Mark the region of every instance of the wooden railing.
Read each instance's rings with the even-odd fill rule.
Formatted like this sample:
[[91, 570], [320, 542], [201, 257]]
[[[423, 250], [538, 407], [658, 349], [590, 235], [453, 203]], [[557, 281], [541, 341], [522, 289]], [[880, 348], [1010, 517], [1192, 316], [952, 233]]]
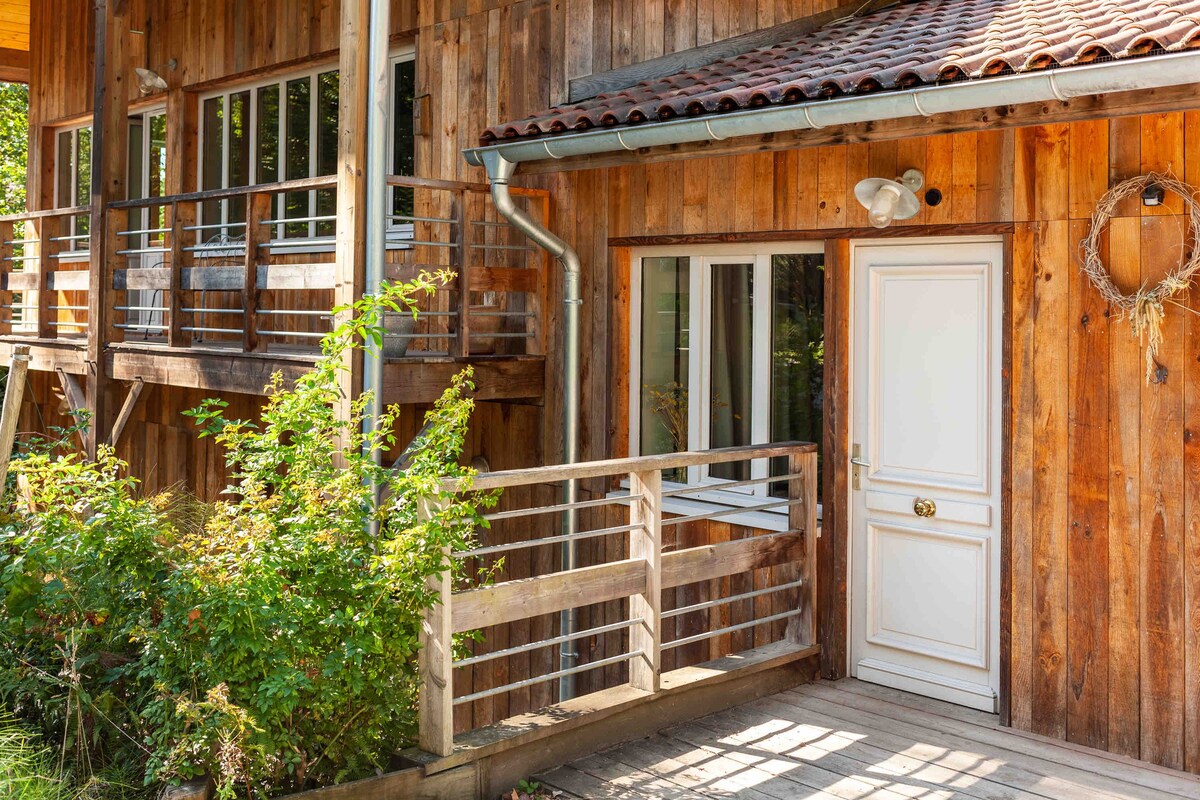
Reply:
[[[490, 526], [476, 548], [453, 557], [473, 560], [467, 574], [487, 573], [499, 560], [546, 547], [607, 541], [608, 547], [592, 547], [590, 562], [572, 569], [543, 569], [540, 574], [455, 590], [446, 573], [431, 582], [440, 602], [427, 612], [421, 635], [419, 747], [441, 757], [453, 753], [455, 734], [478, 726], [455, 712], [473, 704], [592, 671], [610, 678], [593, 684], [603, 689], [617, 673], [631, 688], [651, 694], [660, 692], [668, 663], [680, 667], [779, 641], [794, 644], [798, 652], [815, 647], [815, 551], [817, 535], [817, 451], [813, 443], [780, 444], [672, 454], [482, 474], [475, 478], [471, 490], [500, 489], [517, 501], [487, 516]], [[624, 617], [566, 632], [542, 624], [541, 637], [478, 649], [468, 658], [453, 660], [453, 636], [514, 623], [621, 602]], [[718, 485], [665, 485], [663, 479], [689, 467], [742, 463], [749, 478]], [[532, 666], [529, 654], [576, 646], [588, 639], [608, 642], [613, 650], [555, 668], [549, 657]], [[572, 480], [600, 485], [597, 496], [572, 502], [548, 502], [533, 488]], [[524, 657], [528, 675], [507, 669], [484, 670], [510, 679], [463, 691], [463, 677], [482, 665], [507, 664]], [[580, 517], [576, 531], [556, 533], [542, 523], [572, 512]], [[502, 542], [484, 537], [501, 525], [525, 525], [527, 534]], [[786, 474], [770, 476], [770, 459], [786, 460]], [[725, 491], [738, 502], [712, 503], [714, 490]], [[739, 524], [739, 536], [730, 536], [730, 522]], [[772, 514], [772, 525], [755, 525]], [[580, 614], [580, 620], [597, 620], [596, 615]]]
[[89, 236], [85, 228], [90, 210], [87, 206], [0, 216], [0, 335], [18, 334], [43, 339], [83, 339], [87, 331], [89, 278]]
[[[113, 341], [172, 347], [214, 346], [246, 353], [274, 351], [315, 352], [318, 339], [330, 330], [336, 272], [333, 249], [336, 230], [334, 177], [315, 178], [114, 203], [108, 207], [109, 227], [117, 240], [110, 283]], [[391, 175], [387, 240], [389, 280], [408, 280], [423, 271], [451, 270], [455, 281], [434, 298], [422, 300], [418, 319], [403, 314], [388, 319], [385, 353], [388, 357], [465, 356], [494, 353], [543, 354], [542, 306], [546, 279], [546, 256], [493, 216], [485, 185]], [[521, 194], [531, 214], [546, 214], [547, 193], [523, 189]]]

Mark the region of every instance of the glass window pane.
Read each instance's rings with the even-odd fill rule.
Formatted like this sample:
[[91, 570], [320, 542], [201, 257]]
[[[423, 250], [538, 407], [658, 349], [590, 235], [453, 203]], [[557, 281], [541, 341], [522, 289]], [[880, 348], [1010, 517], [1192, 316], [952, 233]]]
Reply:
[[[248, 90], [229, 95], [229, 142], [227, 187], [247, 186], [250, 182], [250, 93]], [[228, 199], [227, 222], [240, 222], [245, 220], [245, 196]], [[231, 229], [232, 234], [238, 234], [242, 228]]]
[[127, 179], [127, 199], [140, 199], [144, 198], [143, 189], [143, 176], [144, 160], [143, 156], [144, 134], [144, 122], [142, 117], [130, 117], [128, 122]]
[[279, 106], [280, 90], [278, 84], [260, 88], [257, 92], [257, 183], [270, 183], [279, 181]]
[[[642, 264], [640, 417], [639, 453], [645, 455], [688, 450], [689, 259], [685, 258], [644, 258]], [[682, 470], [665, 476], [668, 480], [683, 481], [687, 477]]]
[[[318, 101], [317, 112], [318, 135], [317, 148], [317, 175], [332, 175], [336, 173], [338, 152], [338, 115], [339, 73], [335, 70], [318, 75], [317, 80]], [[318, 190], [316, 199], [318, 216], [330, 216], [336, 214], [336, 191], [331, 189]], [[334, 234], [335, 222], [318, 222], [317, 229], [318, 236], [330, 236]]]
[[[203, 141], [201, 189], [205, 190], [223, 188], [223, 156], [224, 97], [214, 97], [205, 101], [202, 114], [202, 133]], [[221, 222], [220, 201], [208, 201], [202, 204], [202, 222], [207, 225]], [[201, 232], [201, 239], [206, 239], [215, 233], [212, 229]]]
[[73, 195], [74, 179], [73, 131], [63, 131], [58, 134], [56, 169], [56, 207], [63, 208], [73, 205], [74, 199]]
[[[73, 204], [82, 205], [90, 203], [91, 193], [91, 149], [92, 137], [90, 128], [80, 128], [76, 133], [77, 162], [75, 176], [76, 189]], [[75, 218], [75, 233], [81, 235], [89, 233], [90, 218], [85, 214]], [[85, 240], [75, 240], [72, 249], [83, 249], [89, 243]]]
[[[149, 175], [148, 192], [149, 197], [163, 197], [166, 192], [167, 151], [166, 142], [166, 114], [155, 114], [149, 118], [149, 158], [148, 171]], [[159, 206], [153, 210], [153, 227], [161, 228], [165, 227], [165, 207]], [[162, 238], [160, 233], [155, 238]]]
[[[819, 460], [822, 441], [824, 335], [824, 267], [822, 254], [774, 255], [772, 263], [773, 295], [772, 301], [771, 398], [771, 440], [776, 441], [804, 441], [817, 443]], [[787, 458], [772, 459], [771, 475], [788, 475]], [[786, 496], [786, 484], [772, 485], [772, 494]]]
[[[415, 85], [415, 61], [403, 61], [396, 63], [393, 78], [393, 141], [392, 174], [410, 176], [415, 175], [414, 111]], [[393, 214], [412, 216], [413, 211], [413, 187], [393, 187]]]
[[[286, 181], [310, 177], [310, 148], [311, 126], [310, 121], [311, 79], [306, 77], [288, 82], [286, 86], [287, 105], [286, 110], [286, 145], [284, 159]], [[285, 195], [285, 218], [305, 218], [309, 216], [309, 192], [290, 192]], [[285, 226], [285, 237], [308, 237], [310, 227], [306, 222]]]
[[[748, 263], [712, 264], [711, 271], [712, 298], [711, 307], [710, 387], [708, 400], [709, 424], [709, 448], [751, 445], [752, 361], [753, 265]], [[734, 480], [747, 480], [750, 476], [750, 464], [745, 462], [710, 466], [709, 473], [712, 477]]]

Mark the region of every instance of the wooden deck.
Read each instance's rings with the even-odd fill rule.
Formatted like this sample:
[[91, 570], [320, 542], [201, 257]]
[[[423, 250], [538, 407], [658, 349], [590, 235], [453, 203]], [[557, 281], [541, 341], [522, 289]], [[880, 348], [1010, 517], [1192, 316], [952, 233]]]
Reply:
[[645, 800], [649, 798], [721, 798], [849, 800], [919, 798], [964, 798], [1084, 800], [1200, 798], [1200, 778], [1098, 751], [1000, 727], [996, 716], [849, 679], [808, 685], [665, 730], [655, 736], [616, 747], [536, 776], [546, 786], [563, 792], [563, 797]]

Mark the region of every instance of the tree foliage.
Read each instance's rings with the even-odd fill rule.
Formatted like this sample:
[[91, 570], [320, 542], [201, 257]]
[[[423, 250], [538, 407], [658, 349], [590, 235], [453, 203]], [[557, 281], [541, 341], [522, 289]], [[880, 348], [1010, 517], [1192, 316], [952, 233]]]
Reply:
[[24, 211], [26, 204], [26, 175], [28, 144], [28, 87], [24, 84], [0, 83], [0, 214], [10, 214]]
[[206, 506], [173, 492], [144, 498], [110, 449], [90, 463], [73, 454], [34, 453], [13, 466], [21, 486], [0, 528], [0, 699], [65, 746], [78, 762], [137, 758], [150, 781], [212, 776], [224, 797], [299, 789], [364, 776], [387, 766], [388, 753], [410, 739], [415, 725], [418, 634], [422, 611], [435, 601], [426, 579], [447, 569], [460, 578], [461, 562], [446, 554], [468, 546], [482, 507], [496, 498], [448, 491], [447, 481], [469, 482], [472, 473], [458, 464], [471, 411], [469, 374], [460, 375], [432, 409], [411, 465], [402, 473], [380, 468], [370, 456], [394, 445], [395, 408], [387, 410], [373, 434], [361, 432], [366, 396], [355, 401], [349, 420], [334, 413], [346, 352], [379, 335], [382, 312], [406, 310], [447, 276], [425, 277], [358, 302], [354, 320], [326, 339], [317, 367], [289, 388], [276, 376], [259, 422], [227, 419], [223, 402], [209, 401], [192, 413], [202, 432], [223, 445], [232, 479], [225, 501]]

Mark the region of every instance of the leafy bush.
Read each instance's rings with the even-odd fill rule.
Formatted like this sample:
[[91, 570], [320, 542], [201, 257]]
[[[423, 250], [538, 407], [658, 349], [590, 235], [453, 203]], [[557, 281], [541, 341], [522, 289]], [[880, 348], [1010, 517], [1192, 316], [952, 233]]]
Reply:
[[366, 337], [379, 339], [381, 313], [413, 309], [417, 294], [433, 291], [446, 276], [425, 276], [355, 305], [355, 319], [325, 339], [317, 366], [289, 389], [276, 375], [258, 423], [227, 419], [221, 401], [209, 401], [191, 413], [203, 433], [223, 445], [232, 479], [225, 501], [206, 506], [177, 492], [142, 498], [116, 455], [105, 449], [94, 463], [45, 447], [13, 465], [21, 489], [0, 525], [0, 692], [15, 711], [39, 724], [80, 761], [140, 760], [150, 781], [212, 776], [222, 796], [233, 796], [236, 787], [273, 793], [346, 780], [385, 767], [388, 753], [411, 737], [415, 720], [418, 632], [422, 610], [434, 602], [426, 578], [449, 568], [458, 577], [461, 564], [444, 553], [467, 547], [481, 507], [495, 503], [494, 495], [450, 495], [441, 487], [448, 477], [470, 482], [470, 471], [458, 465], [471, 410], [469, 373], [459, 376], [430, 412], [411, 465], [402, 473], [376, 466], [371, 455], [392, 448], [396, 409], [388, 409], [370, 434], [361, 432], [367, 397], [356, 400], [348, 420], [334, 413], [345, 362]]

